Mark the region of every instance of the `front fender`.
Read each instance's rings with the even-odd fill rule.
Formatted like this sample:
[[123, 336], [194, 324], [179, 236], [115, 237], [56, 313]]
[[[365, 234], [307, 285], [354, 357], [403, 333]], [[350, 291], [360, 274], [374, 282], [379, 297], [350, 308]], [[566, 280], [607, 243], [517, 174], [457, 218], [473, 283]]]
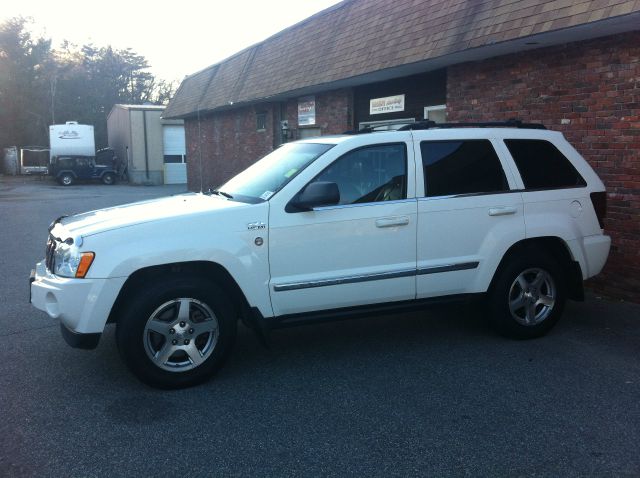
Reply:
[[[268, 291], [269, 275], [268, 250], [268, 229], [258, 230], [248, 230], [247, 224], [258, 221], [266, 223], [268, 216], [268, 203], [263, 203], [244, 209], [237, 209], [231, 214], [201, 214], [144, 223], [107, 231], [84, 238], [83, 250], [95, 252], [96, 257], [87, 276], [97, 278], [127, 278], [139, 269], [173, 263], [202, 261], [215, 263], [225, 268], [238, 284], [251, 307], [257, 307], [265, 317], [273, 315]], [[256, 245], [257, 236], [264, 240], [260, 246]]]

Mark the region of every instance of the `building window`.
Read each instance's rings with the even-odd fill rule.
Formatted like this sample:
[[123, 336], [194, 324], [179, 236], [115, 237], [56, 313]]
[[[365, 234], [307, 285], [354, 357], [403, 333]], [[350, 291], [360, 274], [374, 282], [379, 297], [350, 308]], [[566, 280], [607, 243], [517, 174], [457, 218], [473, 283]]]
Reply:
[[424, 119], [433, 121], [437, 123], [446, 123], [446, 104], [438, 105], [428, 106], [424, 107]]
[[415, 118], [404, 118], [400, 119], [393, 119], [387, 120], [375, 121], [359, 122], [359, 129], [361, 130], [367, 128], [371, 128], [378, 131], [391, 130], [396, 130], [408, 124], [411, 124], [415, 122]]
[[321, 128], [299, 128], [298, 131], [298, 135], [299, 139], [305, 139], [317, 137], [321, 136]]
[[185, 155], [164, 155], [164, 163], [182, 163], [186, 162], [185, 159]]
[[265, 112], [259, 112], [261, 113], [256, 113], [256, 130], [259, 131], [266, 131], [267, 113]]

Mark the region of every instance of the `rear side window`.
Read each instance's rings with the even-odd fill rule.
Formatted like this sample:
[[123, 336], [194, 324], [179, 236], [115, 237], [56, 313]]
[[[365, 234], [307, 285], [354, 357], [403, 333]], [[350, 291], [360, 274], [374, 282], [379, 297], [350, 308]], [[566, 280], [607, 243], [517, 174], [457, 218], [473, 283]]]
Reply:
[[547, 189], [567, 187], [586, 186], [586, 183], [572, 164], [553, 144], [544, 140], [513, 139], [504, 141], [517, 166], [526, 189]]
[[58, 159], [57, 162], [59, 168], [68, 168], [73, 167], [73, 159], [71, 158], [64, 157]]
[[486, 140], [454, 140], [450, 141], [421, 141], [421, 151], [425, 180], [425, 192], [428, 197], [499, 192], [509, 190], [507, 181], [499, 159], [490, 141]]

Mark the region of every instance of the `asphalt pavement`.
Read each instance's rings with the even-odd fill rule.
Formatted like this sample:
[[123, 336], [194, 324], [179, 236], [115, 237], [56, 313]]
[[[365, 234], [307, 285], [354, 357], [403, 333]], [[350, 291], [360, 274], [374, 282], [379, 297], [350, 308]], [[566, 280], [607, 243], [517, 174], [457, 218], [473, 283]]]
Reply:
[[485, 326], [476, 305], [441, 306], [427, 311], [280, 330], [272, 334], [270, 351], [262, 347], [251, 332], [241, 327], [232, 357], [215, 379], [201, 386], [179, 391], [158, 391], [141, 384], [127, 370], [116, 353], [113, 325], [108, 327], [96, 351], [72, 350], [61, 338], [57, 322], [28, 304], [28, 273], [43, 256], [48, 223], [59, 215], [179, 193], [183, 186], [76, 185], [64, 188], [46, 179], [0, 177], [0, 347], [0, 476], [127, 476], [577, 476], [640, 476], [640, 305], [604, 300], [589, 294], [585, 303], [568, 302], [564, 318], [548, 336], [534, 341], [512, 341], [495, 335]]

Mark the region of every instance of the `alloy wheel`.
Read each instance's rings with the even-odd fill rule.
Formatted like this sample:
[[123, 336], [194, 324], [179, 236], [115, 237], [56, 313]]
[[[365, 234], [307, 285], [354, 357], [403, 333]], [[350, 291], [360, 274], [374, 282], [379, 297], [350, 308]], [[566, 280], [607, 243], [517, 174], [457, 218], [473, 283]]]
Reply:
[[143, 334], [144, 346], [148, 357], [156, 366], [164, 370], [175, 372], [184, 372], [195, 368], [209, 358], [216, 346], [219, 336], [219, 326], [217, 318], [209, 306], [201, 301], [191, 298], [179, 298], [164, 303], [153, 312], [147, 321]]
[[553, 277], [545, 270], [538, 268], [530, 268], [519, 274], [513, 282], [510, 288], [509, 295], [509, 309], [513, 318], [519, 323], [526, 326], [532, 326], [540, 324], [550, 316], [554, 307], [557, 297], [557, 291]]

